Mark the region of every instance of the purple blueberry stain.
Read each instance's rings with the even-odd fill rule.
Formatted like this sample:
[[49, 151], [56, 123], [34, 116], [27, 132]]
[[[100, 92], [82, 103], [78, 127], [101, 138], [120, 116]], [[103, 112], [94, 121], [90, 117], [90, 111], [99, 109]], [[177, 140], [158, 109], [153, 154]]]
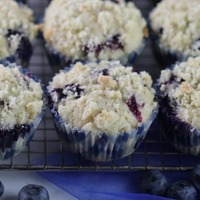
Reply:
[[27, 37], [23, 36], [20, 41], [19, 46], [18, 45], [17, 51], [19, 58], [21, 58], [23, 60], [29, 60], [30, 57], [33, 51], [32, 50], [32, 46], [29, 39]]
[[110, 0], [113, 2], [117, 4], [120, 2], [117, 0]]
[[162, 35], [163, 34], [163, 30], [162, 26], [159, 30], [159, 34]]
[[105, 76], [109, 76], [108, 69], [103, 69], [102, 71], [102, 75]]
[[122, 49], [123, 51], [124, 47], [123, 45], [120, 41], [120, 36], [121, 38], [120, 34], [117, 34], [115, 35], [105, 43], [106, 47], [107, 47], [113, 50]]
[[127, 103], [127, 107], [128, 106], [130, 111], [131, 111], [138, 121], [138, 122], [142, 122], [142, 115], [140, 110], [139, 109], [139, 108], [144, 106], [144, 104], [140, 105], [138, 104], [134, 95], [132, 95], [128, 100], [126, 103]]
[[1, 127], [0, 132], [0, 149], [1, 149], [3, 153], [6, 148], [11, 148], [13, 142], [18, 140], [18, 139], [20, 135], [23, 139], [25, 136], [25, 134], [30, 132], [30, 125], [22, 124], [24, 125], [14, 125], [16, 126], [12, 129], [2, 129]]
[[88, 45], [88, 44], [83, 47], [83, 51], [85, 55], [89, 54], [91, 52], [95, 52], [95, 55], [98, 57], [101, 51], [107, 48], [111, 49], [112, 50], [122, 49], [122, 50], [124, 49], [124, 45], [120, 42], [120, 39], [121, 35], [120, 34], [116, 34], [114, 35], [109, 39], [103, 43], [96, 45]]
[[193, 42], [191, 46], [191, 49], [196, 52], [199, 52], [200, 50], [200, 38], [199, 38]]
[[79, 84], [69, 84], [64, 87], [68, 90], [66, 91], [68, 91], [72, 92], [74, 95], [75, 99], [76, 99], [80, 98], [82, 93], [83, 93], [84, 89], [83, 90]]
[[55, 102], [57, 103], [61, 101], [62, 99], [67, 98], [68, 94], [68, 92], [71, 92], [74, 96], [75, 100], [76, 99], [80, 98], [82, 94], [84, 91], [79, 84], [68, 84], [63, 88], [57, 88], [53, 89], [50, 93], [50, 97], [49, 102], [51, 105], [51, 101]]
[[17, 48], [16, 52], [19, 58], [25, 61], [28, 61], [29, 60], [31, 55], [33, 51], [32, 50], [32, 46], [30, 41], [29, 38], [28, 38], [22, 33], [20, 31], [8, 29], [8, 33], [7, 31], [6, 37], [8, 38], [8, 43], [9, 47], [11, 45], [10, 42], [10, 37], [13, 35], [20, 35], [21, 37], [18, 48]]
[[18, 35], [16, 34], [21, 35], [21, 33], [20, 32], [16, 30], [8, 29], [6, 36], [8, 38], [9, 38], [13, 35]]
[[67, 96], [63, 94], [63, 89], [61, 88], [56, 88], [54, 89], [50, 92], [51, 97], [56, 96], [56, 101], [58, 102], [62, 101], [60, 100], [64, 98]]
[[0, 107], [3, 108], [5, 104], [5, 101], [0, 100]]

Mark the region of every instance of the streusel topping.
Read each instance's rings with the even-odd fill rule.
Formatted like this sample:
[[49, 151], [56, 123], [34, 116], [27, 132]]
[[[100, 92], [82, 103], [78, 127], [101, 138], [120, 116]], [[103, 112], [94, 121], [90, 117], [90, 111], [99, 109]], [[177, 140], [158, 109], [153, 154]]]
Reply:
[[200, 128], [200, 56], [195, 58], [190, 58], [186, 61], [181, 63], [176, 64], [173, 69], [167, 69], [162, 71], [159, 79], [160, 89], [162, 97], [167, 97], [169, 101], [169, 105], [173, 108], [174, 112], [179, 118], [197, 128]]
[[143, 40], [147, 36], [146, 21], [142, 18], [141, 13], [132, 2], [127, 3], [123, 0], [116, 1], [104, 0], [106, 1], [98, 0], [53, 0], [47, 9], [45, 14], [43, 32], [44, 30], [44, 37], [49, 45], [62, 54], [72, 59], [85, 59], [94, 61], [101, 60], [119, 59], [126, 55], [139, 50], [143, 44]]
[[66, 121], [66, 123], [89, 132], [100, 133], [105, 132], [108, 134], [113, 133], [126, 132], [130, 133], [132, 129], [136, 128], [148, 120], [153, 110], [157, 104], [154, 100], [155, 92], [152, 86], [152, 80], [149, 74], [145, 72], [137, 73], [130, 67], [125, 68], [118, 62], [101, 61], [99, 64], [93, 63], [86, 64], [76, 63], [70, 71], [62, 71], [54, 77], [52, 82], [49, 85], [48, 89], [54, 107], [62, 118]]
[[10, 64], [10, 67], [5, 67], [0, 63], [0, 86], [1, 84], [0, 91], [0, 125], [1, 129], [12, 129], [15, 125], [19, 125], [31, 123], [41, 111], [43, 103], [43, 92], [40, 83], [36, 82], [31, 78], [27, 75], [22, 74], [19, 69], [15, 64]]

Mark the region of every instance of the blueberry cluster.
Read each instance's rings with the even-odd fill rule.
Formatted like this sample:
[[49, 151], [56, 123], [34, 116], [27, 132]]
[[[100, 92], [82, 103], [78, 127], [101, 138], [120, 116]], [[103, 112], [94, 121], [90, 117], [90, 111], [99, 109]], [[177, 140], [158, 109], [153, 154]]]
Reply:
[[31, 128], [30, 125], [26, 124], [22, 124], [24, 125], [14, 125], [16, 126], [12, 129], [1, 129], [0, 127], [0, 151], [1, 149], [3, 153], [4, 152], [6, 148], [11, 148], [13, 141], [17, 141], [19, 137], [20, 137], [24, 138], [27, 133], [29, 133]]
[[115, 34], [117, 35], [111, 36], [113, 37], [109, 39], [105, 42], [97, 45], [86, 45], [83, 47], [83, 51], [85, 55], [89, 54], [91, 52], [95, 52], [95, 54], [98, 58], [98, 56], [103, 49], [108, 48], [113, 50], [122, 49], [122, 50], [124, 49], [124, 45], [121, 43], [120, 39], [121, 35], [119, 34]]
[[[18, 57], [23, 60], [28, 62], [28, 61], [30, 58], [33, 52], [31, 43], [28, 37], [27, 37], [21, 32], [17, 30], [11, 30], [9, 29], [7, 34], [6, 36], [8, 39], [8, 43], [9, 47], [11, 45], [10, 42], [9, 38], [13, 36], [14, 35], [20, 35], [21, 37], [21, 41], [20, 39], [19, 45], [16, 51]], [[22, 2], [24, 1], [19, 1]]]
[[[49, 194], [46, 188], [42, 186], [33, 184], [29, 184], [27, 185], [26, 185], [19, 191], [17, 200], [49, 200]], [[0, 198], [3, 194], [5, 189], [4, 190], [4, 186], [2, 182], [0, 180]]]
[[199, 163], [192, 171], [191, 176], [191, 180], [179, 180], [171, 184], [169, 184], [164, 174], [157, 170], [150, 170], [145, 173], [141, 179], [140, 187], [141, 187], [142, 192], [153, 195], [162, 196], [175, 199], [178, 200], [196, 200], [198, 192], [200, 192], [200, 165]]

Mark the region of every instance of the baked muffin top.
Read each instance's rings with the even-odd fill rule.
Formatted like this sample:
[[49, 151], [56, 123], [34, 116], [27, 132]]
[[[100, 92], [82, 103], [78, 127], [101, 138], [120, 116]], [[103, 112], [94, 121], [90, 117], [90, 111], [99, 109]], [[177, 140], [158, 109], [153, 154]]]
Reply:
[[157, 104], [154, 100], [155, 92], [152, 86], [152, 80], [149, 74], [145, 72], [138, 73], [134, 72], [132, 67], [128, 67], [126, 68], [117, 61], [101, 61], [99, 64], [93, 63], [86, 64], [76, 63], [70, 71], [62, 71], [54, 77], [52, 82], [50, 82], [48, 89], [54, 107], [63, 120], [68, 124], [79, 129], [83, 129], [87, 132], [102, 133], [113, 134], [125, 132], [130, 133], [132, 129], [136, 128], [148, 120], [153, 110]]
[[13, 0], [1, 0], [0, 3], [0, 47], [1, 45], [0, 52], [0, 58], [5, 58], [14, 54], [15, 54], [16, 51], [19, 45], [22, 38], [22, 37], [26, 37], [27, 38], [31, 41], [33, 40], [36, 33], [37, 29], [36, 25], [34, 25], [33, 20], [33, 14], [31, 10], [24, 5], [23, 4], [19, 4]]
[[144, 38], [148, 35], [145, 21], [142, 17], [140, 12], [133, 3], [127, 3], [123, 0], [114, 1], [106, 0], [105, 1], [99, 0], [53, 0], [50, 4], [46, 11], [43, 29], [44, 37], [48, 44], [57, 51], [71, 59], [86, 59], [92, 61], [101, 60], [120, 59], [125, 55], [138, 50], [142, 46]]
[[35, 81], [27, 75], [21, 73], [18, 66], [15, 64], [10, 64], [7, 68], [0, 63], [0, 86], [1, 84], [0, 91], [0, 125], [1, 129], [12, 129], [15, 125], [19, 125], [28, 124], [32, 122], [41, 111], [43, 103], [43, 92], [40, 83]]
[[177, 0], [176, 3], [172, 0], [164, 0], [157, 4], [156, 8], [151, 12], [150, 16], [151, 26], [153, 30], [157, 35], [159, 37], [160, 41], [159, 45], [167, 51], [171, 51], [173, 53], [177, 54], [177, 56], [181, 58], [191, 56], [196, 56], [200, 55], [200, 0]]
[[176, 64], [173, 69], [167, 69], [162, 71], [159, 81], [160, 86], [161, 96], [168, 99], [168, 103], [173, 109], [173, 113], [175, 113], [179, 118], [197, 128], [200, 128], [200, 56], [195, 58], [188, 58], [188, 60], [184, 62]]

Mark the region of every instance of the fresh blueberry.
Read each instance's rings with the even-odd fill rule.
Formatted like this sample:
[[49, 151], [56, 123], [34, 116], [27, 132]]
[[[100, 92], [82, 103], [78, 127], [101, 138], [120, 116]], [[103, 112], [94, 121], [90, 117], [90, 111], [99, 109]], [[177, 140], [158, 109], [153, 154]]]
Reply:
[[47, 190], [47, 189], [42, 186], [33, 184], [29, 184], [25, 186], [19, 191], [18, 196], [18, 200], [49, 200], [49, 194]]
[[179, 180], [181, 181], [178, 181], [174, 183], [170, 186], [169, 187], [167, 191], [167, 197], [176, 199], [177, 200], [196, 200], [197, 191], [196, 190], [194, 186], [189, 182], [184, 180]]
[[3, 195], [4, 191], [4, 186], [2, 182], [0, 180], [0, 197]]
[[192, 171], [192, 181], [193, 185], [197, 188], [196, 189], [200, 191], [200, 164], [196, 166]]
[[146, 193], [154, 195], [163, 196], [165, 193], [168, 186], [168, 183], [164, 175], [160, 171], [156, 170], [148, 170], [144, 175], [141, 180], [140, 186], [143, 192]]

